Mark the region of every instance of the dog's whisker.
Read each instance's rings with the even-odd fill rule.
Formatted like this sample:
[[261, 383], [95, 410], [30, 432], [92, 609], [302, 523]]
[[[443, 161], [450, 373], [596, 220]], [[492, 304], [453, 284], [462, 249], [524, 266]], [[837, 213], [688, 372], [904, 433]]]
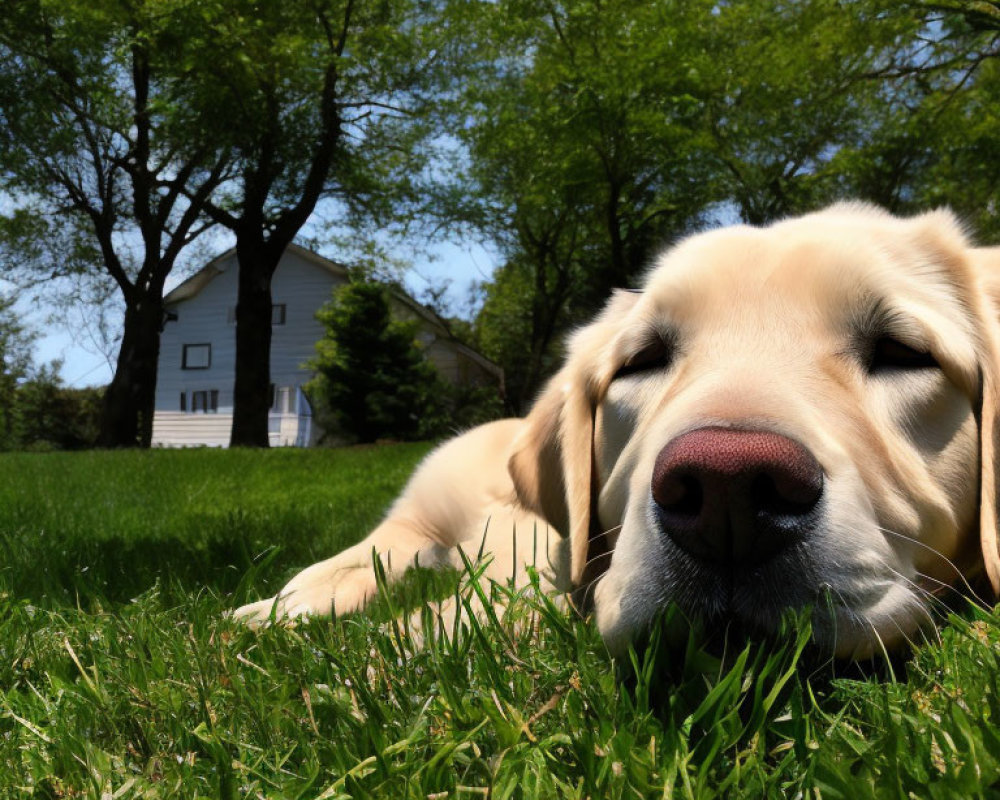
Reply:
[[[918, 579], [917, 585], [934, 597], [940, 602], [944, 603], [940, 598], [949, 591], [954, 592], [958, 591], [955, 586], [925, 573], [917, 572], [914, 576]], [[923, 583], [936, 584], [936, 587], [932, 590], [921, 584]]]
[[880, 532], [896, 537], [916, 546], [920, 547], [934, 555], [943, 561], [957, 572], [961, 572], [956, 565], [938, 549], [924, 542], [913, 536], [896, 531], [881, 525], [879, 527]]
[[624, 524], [618, 524], [602, 531], [591, 535], [590, 540], [591, 541], [613, 534], [620, 532]]
[[590, 596], [595, 589], [597, 584], [605, 577], [606, 572], [602, 572], [576, 589], [575, 593], [582, 598], [578, 608], [584, 614], [589, 607]]
[[585, 569], [595, 563], [603, 559], [610, 559], [613, 555], [613, 551], [605, 551], [589, 558], [585, 563], [584, 566]]
[[[884, 568], [907, 585], [909, 592], [916, 597], [923, 597], [928, 605], [935, 607], [946, 608], [947, 604], [933, 592], [929, 590], [918, 582], [900, 572], [887, 563], [884, 563]], [[941, 587], [950, 588], [942, 582], [938, 581]], [[926, 608], [924, 602], [917, 600], [920, 604]]]
[[[841, 591], [834, 586], [828, 584], [827, 588], [839, 601], [838, 609], [852, 627], [860, 629], [869, 628], [874, 632], [874, 625], [865, 615], [858, 612], [849, 604]], [[859, 637], [851, 653], [850, 660], [854, 662], [858, 661], [857, 655], [866, 643], [864, 638]], [[831, 643], [832, 649], [836, 650], [837, 634], [837, 615], [835, 614], [833, 619], [834, 627], [834, 637]], [[859, 667], [864, 675], [863, 667]]]
[[[607, 568], [600, 570], [598, 574], [574, 590], [574, 595], [580, 598], [579, 610], [585, 613], [597, 583], [603, 578]], [[584, 565], [584, 570], [604, 559], [610, 559], [613, 555], [613, 550], [609, 549], [587, 559]], [[617, 525], [592, 536], [589, 541], [591, 543], [601, 538], [621, 532], [622, 525]]]
[[933, 591], [922, 585], [919, 581], [908, 578], [901, 573], [889, 567], [891, 572], [908, 584], [910, 592], [921, 598], [921, 605], [928, 610], [928, 616], [930, 617], [929, 610], [932, 608], [940, 612], [949, 611], [949, 605], [938, 593], [954, 589], [950, 585], [918, 573], [918, 577], [924, 580], [932, 581], [938, 584], [937, 589]]
[[[922, 634], [926, 643], [928, 628], [935, 632], [935, 640], [940, 642], [940, 637], [930, 607], [947, 607], [941, 599], [912, 579], [897, 570], [884, 560], [883, 567], [901, 581], [907, 593], [905, 601], [901, 602], [897, 614], [889, 613], [886, 617], [898, 631], [901, 637], [911, 648], [916, 647], [917, 643], [910, 635], [917, 632]], [[911, 613], [924, 619], [924, 623], [918, 623], [914, 629], [904, 628], [898, 621], [898, 614], [906, 615]]]
[[[854, 608], [847, 600], [843, 593], [836, 586], [828, 585], [828, 589], [839, 601], [838, 609], [845, 617], [852, 627], [860, 631], [865, 630], [870, 632], [870, 638], [863, 636], [859, 636], [849, 658], [850, 661], [858, 663], [859, 670], [864, 674], [864, 670], [860, 663], [858, 656], [862, 649], [868, 645], [874, 640], [878, 645], [878, 650], [887, 658], [889, 653], [883, 638], [874, 622], [865, 614]], [[836, 647], [836, 616], [834, 616], [835, 635], [832, 644]]]
[[[891, 614], [887, 616], [889, 621], [896, 629], [900, 635], [900, 639], [905, 642], [911, 650], [915, 649], [919, 644], [911, 634], [922, 631], [922, 627], [919, 626], [911, 632], [903, 628], [897, 620], [896, 616]], [[879, 637], [883, 656], [888, 660], [889, 656], [889, 652], [884, 642], [881, 642], [881, 637]], [[927, 641], [925, 636], [924, 642]]]
[[[924, 631], [928, 625], [935, 633], [937, 629], [929, 605], [944, 606], [941, 600], [916, 582], [891, 566], [887, 561], [883, 560], [882, 565], [887, 571], [899, 579], [906, 591], [906, 600], [900, 603], [898, 612], [905, 614], [913, 613], [924, 618], [925, 624], [918, 624], [916, 630]], [[899, 632], [902, 639], [911, 646], [915, 646], [915, 642], [910, 636], [907, 629], [900, 625], [896, 614], [890, 613], [886, 617]], [[878, 639], [883, 650], [885, 646], [880, 633], [870, 618], [863, 614], [857, 612], [856, 617], [864, 620], [865, 624], [872, 629]], [[920, 598], [926, 598], [926, 602]]]
[[[871, 656], [878, 652], [888, 664], [890, 656], [889, 650], [881, 633], [878, 628], [870, 618], [866, 615], [860, 613], [859, 617], [865, 624], [871, 632], [871, 635], [878, 646], [877, 648], [872, 648]], [[895, 620], [890, 616], [890, 620], [895, 624]], [[864, 639], [859, 644], [864, 643]], [[851, 660], [856, 660], [853, 656]], [[856, 648], [855, 654], [858, 652]], [[892, 671], [890, 665], [890, 672]]]
[[604, 577], [603, 573], [590, 580], [582, 587], [582, 598], [581, 609], [585, 610], [589, 607], [588, 605], [590, 593], [595, 590], [596, 584]]
[[879, 530], [886, 534], [900, 538], [910, 544], [920, 547], [934, 555], [954, 571], [956, 578], [973, 598], [982, 605], [990, 605], [987, 601], [978, 594], [968, 581], [963, 571], [949, 558], [935, 548], [911, 536], [897, 532], [879, 525]]
[[[596, 542], [611, 536], [619, 534], [621, 532], [623, 525], [619, 524], [603, 531], [592, 535], [588, 541], [588, 549]], [[595, 557], [599, 557], [603, 555], [603, 553]], [[585, 563], [589, 564], [591, 559]], [[610, 552], [610, 549], [606, 552]]]
[[904, 605], [900, 610], [905, 614], [911, 609], [925, 621], [919, 624], [909, 632], [900, 625], [894, 615], [890, 614], [889, 619], [899, 631], [903, 639], [912, 647], [916, 647], [917, 643], [910, 633], [922, 635], [923, 642], [928, 642], [928, 631], [934, 631], [934, 641], [940, 644], [940, 636], [937, 630], [934, 618], [926, 604], [920, 600], [918, 594], [911, 589], [910, 603]]

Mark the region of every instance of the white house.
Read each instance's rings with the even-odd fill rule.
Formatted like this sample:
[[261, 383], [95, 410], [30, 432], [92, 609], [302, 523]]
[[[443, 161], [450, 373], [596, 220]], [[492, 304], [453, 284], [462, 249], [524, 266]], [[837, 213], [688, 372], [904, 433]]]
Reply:
[[[166, 314], [161, 340], [152, 441], [154, 446], [228, 446], [231, 430], [235, 368], [235, 314], [238, 266], [235, 250], [230, 250], [205, 266], [164, 297]], [[289, 245], [272, 279], [272, 340], [271, 353], [272, 407], [268, 421], [271, 446], [305, 446], [316, 442], [322, 433], [312, 421], [311, 409], [301, 387], [312, 377], [305, 365], [314, 355], [314, 345], [325, 332], [314, 314], [330, 299], [334, 288], [348, 281], [347, 268], [299, 246]], [[418, 337], [428, 357], [443, 376], [453, 382], [502, 385], [503, 370], [477, 352], [451, 338], [442, 319], [401, 291], [392, 291], [393, 314], [420, 322]]]

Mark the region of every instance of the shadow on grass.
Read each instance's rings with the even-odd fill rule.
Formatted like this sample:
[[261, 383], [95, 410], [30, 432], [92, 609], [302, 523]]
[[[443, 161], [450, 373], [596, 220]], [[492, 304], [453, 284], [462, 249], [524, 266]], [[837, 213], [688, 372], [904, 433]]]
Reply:
[[4, 561], [0, 568], [0, 587], [14, 596], [44, 607], [73, 606], [88, 609], [94, 606], [126, 603], [158, 584], [167, 601], [206, 590], [221, 595], [236, 593], [232, 603], [240, 603], [249, 590], [258, 595], [276, 591], [293, 571], [314, 560], [317, 537], [304, 536], [300, 542], [270, 543], [261, 532], [231, 523], [210, 526], [196, 539], [127, 532], [119, 536], [37, 538], [33, 541], [0, 534], [0, 552]]

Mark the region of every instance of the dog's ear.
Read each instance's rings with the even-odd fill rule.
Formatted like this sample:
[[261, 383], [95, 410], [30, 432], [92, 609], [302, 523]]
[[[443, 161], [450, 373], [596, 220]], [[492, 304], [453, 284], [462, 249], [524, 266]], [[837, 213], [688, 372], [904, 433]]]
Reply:
[[986, 575], [995, 595], [1000, 596], [1000, 543], [998, 539], [998, 497], [1000, 474], [1000, 248], [976, 248], [969, 245], [963, 226], [949, 210], [941, 209], [915, 217], [910, 223], [918, 226], [921, 243], [945, 263], [950, 263], [970, 291], [966, 301], [975, 324], [978, 341], [980, 374], [979, 422], [980, 426], [980, 543], [982, 560]]
[[1000, 596], [1000, 542], [998, 538], [998, 496], [1000, 472], [1000, 248], [975, 248], [968, 251], [980, 290], [981, 307], [974, 310], [984, 318], [980, 333], [981, 345], [984, 351], [982, 367], [981, 450], [981, 492], [980, 537], [985, 570], [995, 595]]
[[594, 410], [608, 384], [602, 366], [608, 362], [611, 344], [624, 318], [641, 296], [636, 292], [616, 291], [599, 316], [572, 336], [564, 365], [545, 387], [524, 422], [524, 427], [513, 443], [508, 466], [520, 504], [539, 515], [570, 542], [570, 579], [574, 585], [580, 583], [587, 560], [594, 486], [593, 462]]

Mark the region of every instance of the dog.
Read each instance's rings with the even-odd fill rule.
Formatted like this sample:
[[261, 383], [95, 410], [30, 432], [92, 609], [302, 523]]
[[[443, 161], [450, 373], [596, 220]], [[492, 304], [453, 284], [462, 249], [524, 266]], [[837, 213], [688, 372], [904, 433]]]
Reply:
[[489, 555], [487, 576], [525, 586], [532, 565], [545, 592], [586, 589], [600, 633], [612, 654], [620, 654], [671, 603], [703, 623], [773, 633], [785, 609], [813, 606], [813, 639], [841, 659], [859, 659], [898, 648], [924, 626], [940, 589], [979, 578], [996, 594], [1000, 584], [997, 526], [998, 393], [1000, 389], [1000, 249], [973, 248], [956, 217], [944, 210], [903, 219], [871, 206], [847, 203], [764, 227], [734, 226], [697, 234], [673, 246], [658, 259], [638, 291], [616, 291], [593, 321], [570, 336], [565, 361], [526, 417], [485, 424], [441, 445], [424, 460], [382, 523], [361, 543], [296, 575], [275, 597], [239, 608], [235, 615], [251, 621], [360, 610], [376, 591], [375, 552], [391, 581], [411, 566], [460, 565], [458, 548]]

